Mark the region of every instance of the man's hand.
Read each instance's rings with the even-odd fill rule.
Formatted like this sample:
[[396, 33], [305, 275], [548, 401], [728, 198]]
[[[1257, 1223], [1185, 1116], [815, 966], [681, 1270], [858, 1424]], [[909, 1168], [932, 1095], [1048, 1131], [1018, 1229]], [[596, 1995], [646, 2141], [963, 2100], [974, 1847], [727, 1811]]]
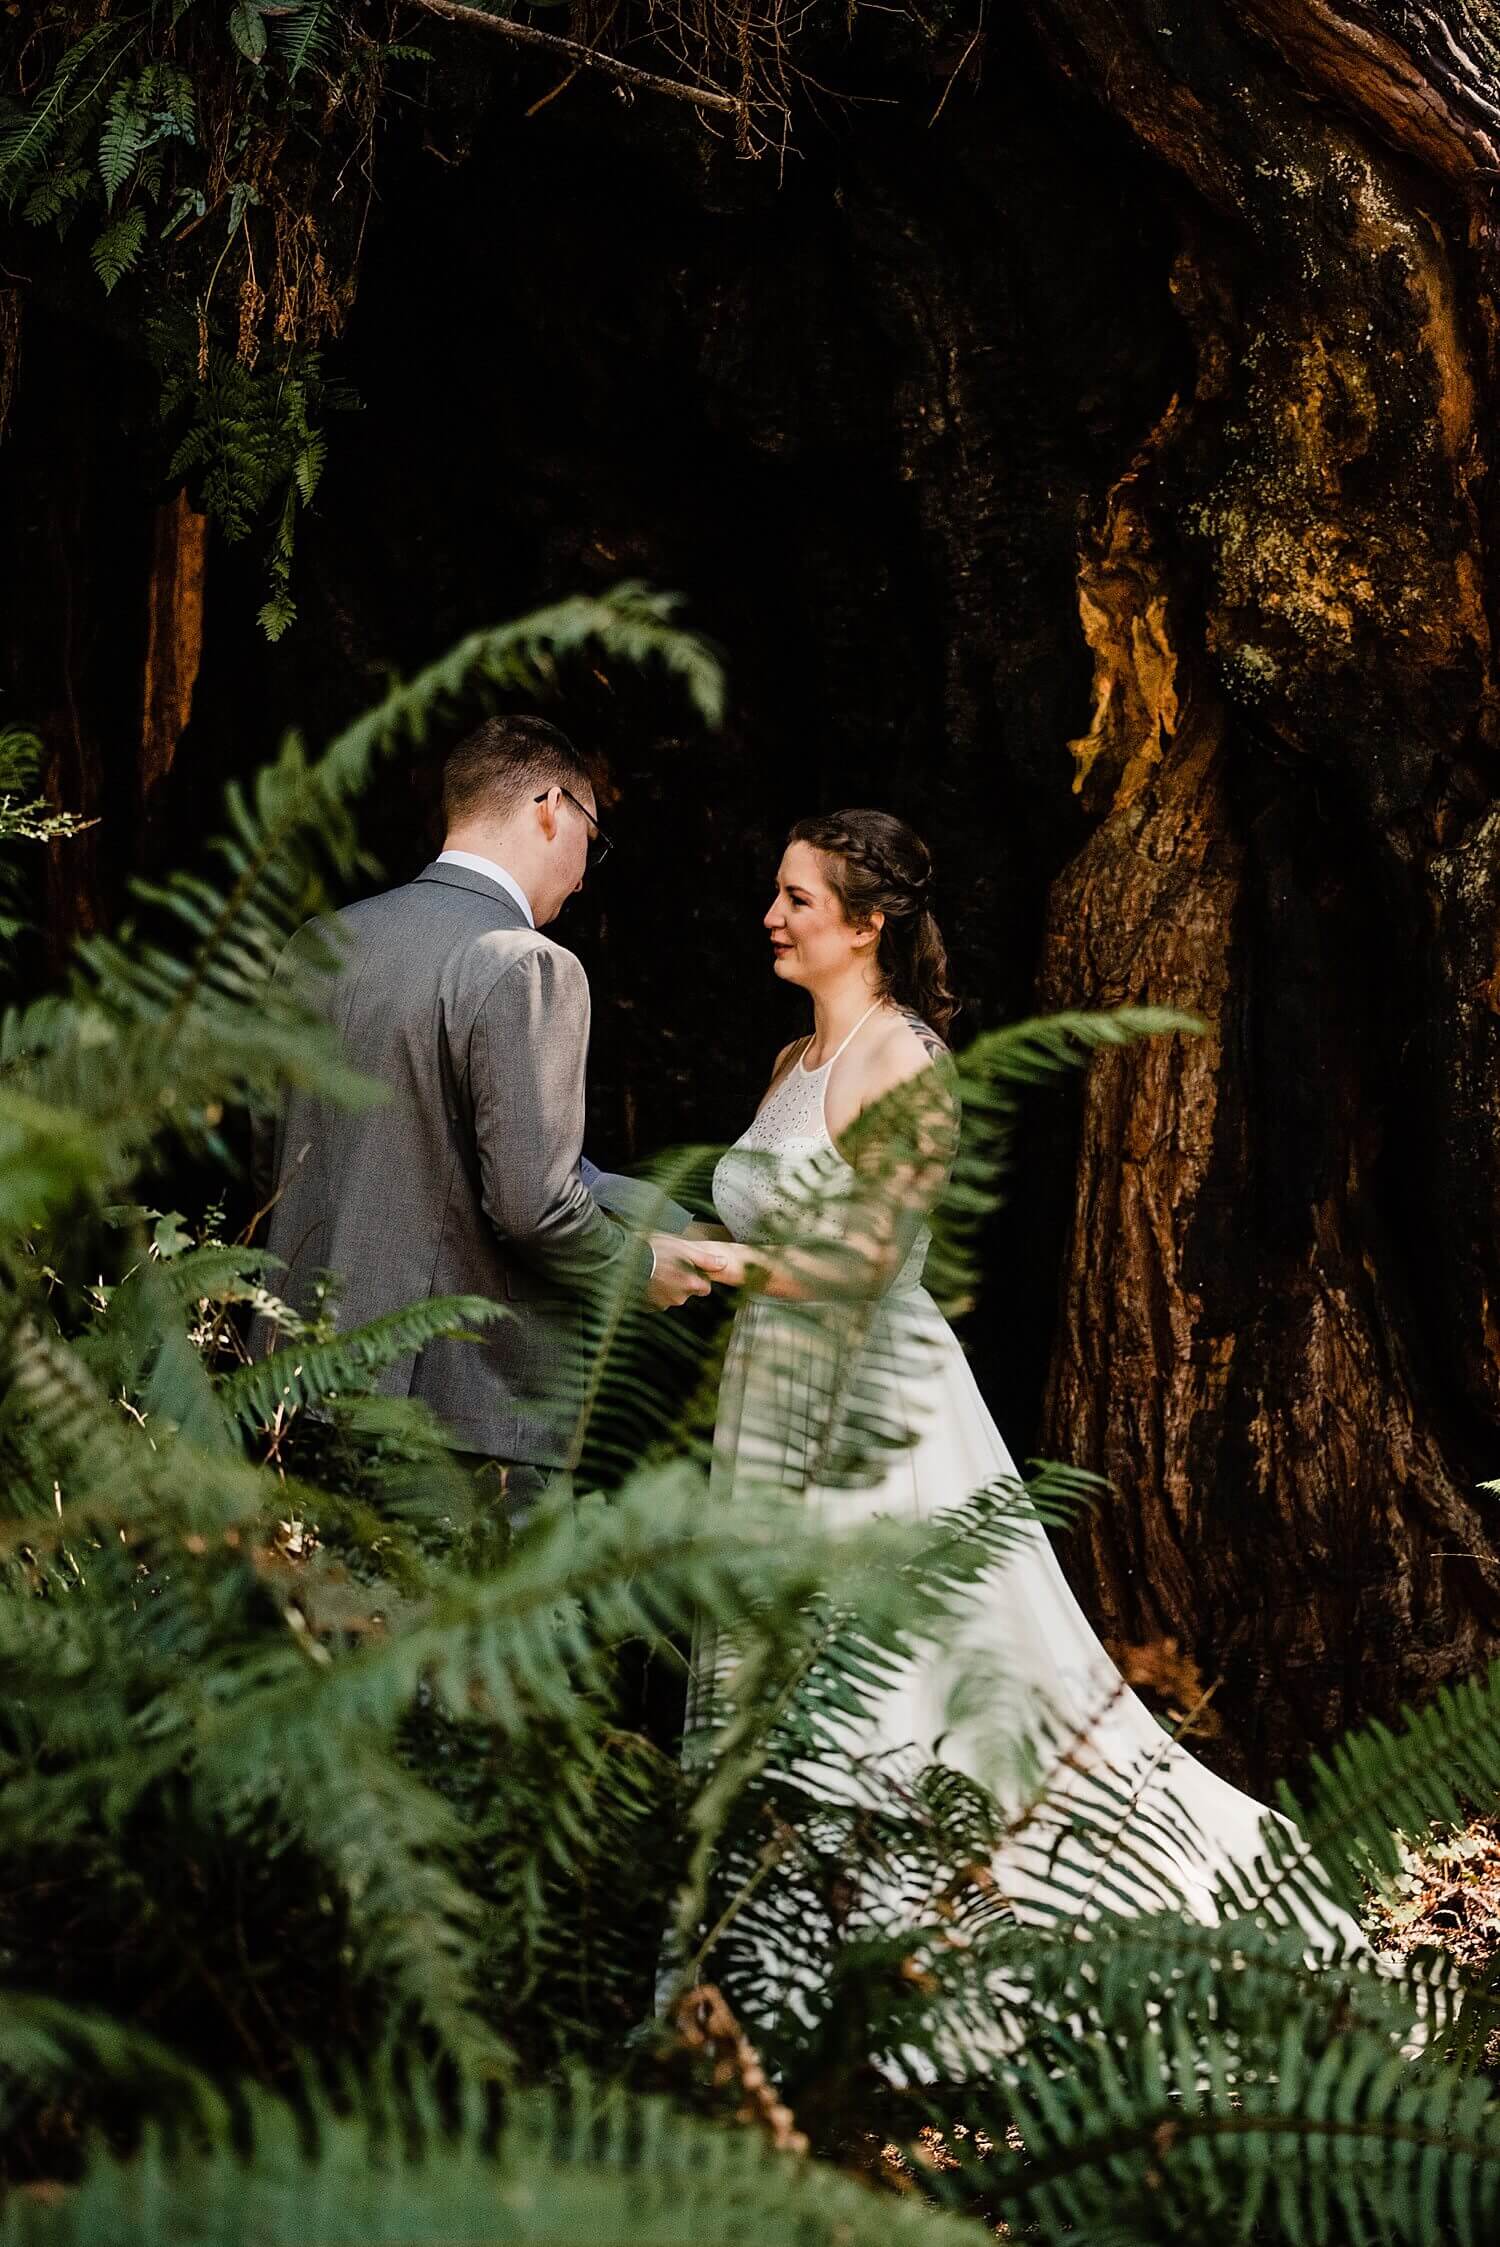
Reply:
[[729, 1264], [728, 1251], [706, 1242], [689, 1241], [672, 1234], [659, 1233], [648, 1236], [657, 1263], [645, 1291], [647, 1303], [660, 1310], [680, 1305], [691, 1296], [709, 1294], [713, 1280], [726, 1274]]

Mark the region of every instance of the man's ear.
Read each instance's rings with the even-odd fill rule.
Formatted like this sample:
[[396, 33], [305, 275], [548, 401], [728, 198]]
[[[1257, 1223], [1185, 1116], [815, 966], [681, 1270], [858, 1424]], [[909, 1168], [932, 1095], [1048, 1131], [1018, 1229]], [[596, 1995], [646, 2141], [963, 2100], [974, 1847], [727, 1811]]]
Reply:
[[550, 843], [555, 837], [557, 832], [557, 814], [561, 799], [560, 790], [551, 787], [533, 807], [543, 833]]

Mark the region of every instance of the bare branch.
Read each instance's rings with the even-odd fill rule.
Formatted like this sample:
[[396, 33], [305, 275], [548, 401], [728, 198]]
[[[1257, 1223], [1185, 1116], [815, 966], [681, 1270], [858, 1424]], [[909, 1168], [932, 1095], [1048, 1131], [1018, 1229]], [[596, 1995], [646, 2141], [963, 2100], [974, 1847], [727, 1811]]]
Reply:
[[651, 73], [600, 53], [578, 41], [500, 16], [461, 0], [414, 0], [414, 4], [426, 13], [469, 26], [483, 28], [518, 43], [535, 46], [565, 56], [578, 67], [591, 68], [622, 83], [731, 114], [738, 114], [742, 105], [729, 94]]

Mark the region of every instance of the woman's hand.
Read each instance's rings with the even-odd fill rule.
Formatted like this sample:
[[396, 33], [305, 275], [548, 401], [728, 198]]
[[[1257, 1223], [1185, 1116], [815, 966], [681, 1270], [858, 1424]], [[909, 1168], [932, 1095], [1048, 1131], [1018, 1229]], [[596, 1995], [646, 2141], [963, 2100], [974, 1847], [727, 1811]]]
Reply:
[[721, 1244], [718, 1251], [726, 1260], [724, 1267], [714, 1275], [717, 1285], [729, 1287], [743, 1287], [763, 1278], [771, 1268], [771, 1258], [767, 1251], [749, 1244], [736, 1242], [722, 1229], [716, 1237]]

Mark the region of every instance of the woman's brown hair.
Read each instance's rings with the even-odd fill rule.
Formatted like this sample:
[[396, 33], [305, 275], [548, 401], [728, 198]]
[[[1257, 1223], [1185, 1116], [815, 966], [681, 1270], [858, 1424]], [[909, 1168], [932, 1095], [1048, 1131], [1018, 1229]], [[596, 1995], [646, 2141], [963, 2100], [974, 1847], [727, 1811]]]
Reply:
[[957, 1005], [949, 985], [946, 947], [929, 903], [933, 868], [927, 846], [905, 822], [883, 811], [856, 808], [798, 822], [788, 840], [810, 845], [825, 862], [826, 877], [852, 926], [866, 926], [877, 910], [884, 916], [877, 949], [877, 961], [885, 992], [946, 1040]]

